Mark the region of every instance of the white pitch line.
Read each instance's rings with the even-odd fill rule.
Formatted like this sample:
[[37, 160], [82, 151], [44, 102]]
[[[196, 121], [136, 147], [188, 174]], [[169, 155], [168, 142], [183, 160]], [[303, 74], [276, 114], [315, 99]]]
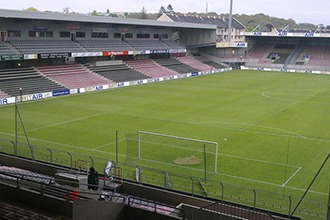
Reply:
[[[225, 154], [218, 153], [218, 156], [223, 156], [228, 157], [245, 160], [250, 161], [258, 162], [262, 163], [275, 165], [292, 167], [294, 168], [298, 168], [300, 167], [296, 165], [292, 165], [275, 162], [261, 160], [252, 158], [237, 156], [233, 155]], [[169, 145], [158, 143], [151, 142], [145, 141], [142, 142], [144, 143], [148, 143], [161, 145], [174, 148], [183, 149], [189, 151], [197, 152], [202, 153], [204, 153], [204, 150], [195, 149], [191, 148], [182, 147], [174, 145]], [[209, 151], [209, 149], [206, 153], [215, 155], [215, 152]]]
[[294, 132], [279, 128], [269, 126], [265, 126], [256, 124], [247, 123], [229, 122], [190, 122], [193, 124], [202, 124], [200, 125], [207, 124], [228, 124], [239, 125], [248, 126], [252, 127], [252, 126], [264, 128], [281, 131], [287, 133], [289, 133], [288, 134], [283, 134], [271, 132], [263, 131], [259, 131], [251, 130], [243, 128], [231, 128], [225, 127], [225, 129], [235, 130], [242, 131], [248, 131], [256, 133], [263, 133], [270, 134], [276, 136], [289, 136], [287, 135], [290, 134], [291, 134], [300, 138], [306, 139], [308, 138], [300, 134]]
[[[58, 123], [50, 124], [49, 125], [36, 128], [27, 130], [27, 132], [34, 131], [42, 129], [51, 127], [65, 124], [81, 120], [85, 120], [86, 119], [91, 118], [102, 115], [108, 114], [108, 112], [105, 112], [97, 114], [86, 116], [87, 117], [76, 118], [71, 120], [63, 121]], [[22, 133], [21, 131], [20, 133]]]
[[282, 166], [286, 166], [295, 168], [299, 168], [299, 166], [293, 165], [289, 165], [275, 162], [267, 161], [256, 159], [244, 157], [238, 156], [229, 155], [225, 154], [217, 154], [219, 155], [235, 158], [245, 160], [259, 162], [269, 164], [277, 165]]
[[[272, 99], [284, 101], [289, 102], [297, 101], [294, 99], [282, 98], [276, 97], [266, 94], [268, 92], [263, 91], [261, 94], [263, 97]], [[329, 105], [330, 103], [328, 102], [324, 102], [312, 101], [308, 101], [309, 103], [322, 104]], [[315, 96], [313, 95], [309, 96], [302, 97], [305, 99]], [[291, 94], [294, 95], [302, 95], [300, 94]], [[282, 93], [275, 93], [278, 94], [284, 94]], [[322, 92], [321, 90], [320, 92]]]
[[[328, 197], [328, 193], [319, 192], [311, 190], [308, 191], [308, 192], [321, 195], [326, 196]], [[284, 187], [286, 188], [294, 190], [305, 191], [307, 190], [305, 189], [299, 188], [287, 186]]]
[[[215, 175], [222, 176], [226, 176], [232, 178], [239, 179], [252, 182], [261, 183], [263, 184], [276, 186], [280, 187], [281, 185], [273, 183], [258, 180], [242, 177], [228, 174], [220, 173], [215, 173]], [[198, 171], [203, 172], [204, 172], [204, 170], [195, 168], [187, 167], [179, 165], [166, 163], [164, 162], [157, 161], [151, 160], [149, 160], [141, 158], [140, 160], [142, 160], [155, 163], [171, 166], [178, 167], [185, 169]], [[205, 171], [208, 173], [214, 174], [214, 172], [210, 171]]]
[[[268, 182], [252, 179], [241, 177], [233, 175], [221, 173], [216, 173], [215, 175], [231, 177], [232, 178], [245, 180], [247, 181], [260, 183], [262, 184], [275, 186], [282, 187], [282, 185]], [[178, 165], [170, 164], [162, 162], [151, 160], [147, 160], [142, 158], [141, 160], [150, 161], [148, 162], [153, 162], [157, 163], [171, 166], [180, 167], [190, 170], [203, 171], [204, 173], [204, 170], [193, 168], [180, 166]], [[328, 196], [328, 194], [326, 193], [310, 190], [309, 192], [321, 195]], [[288, 186], [284, 186], [285, 188], [289, 188], [294, 190], [305, 191], [305, 189], [293, 187]], [[207, 173], [211, 173], [213, 174], [215, 173], [211, 171], [207, 171]], [[299, 169], [300, 170], [301, 166]]]
[[3, 132], [0, 132], [0, 134], [2, 134], [10, 136], [15, 136], [15, 134]]
[[292, 175], [288, 178], [286, 182], [281, 185], [283, 187], [285, 187], [288, 182], [303, 168], [301, 167], [300, 167], [292, 174], [294, 175]]
[[[91, 149], [91, 150], [95, 150], [108, 146], [113, 144], [117, 142], [115, 141], [109, 143], [96, 147]], [[118, 140], [118, 142], [125, 140], [125, 138]]]
[[[225, 127], [221, 126], [222, 129], [238, 131], [249, 132], [265, 134], [268, 134], [274, 136], [282, 136], [286, 137], [289, 135], [287, 134], [283, 134], [270, 132], [262, 131], [257, 131], [248, 129], [240, 128], [233, 128]], [[290, 136], [293, 138], [297, 138], [309, 140], [324, 142], [330, 143], [330, 140], [328, 139], [315, 138], [311, 137], [303, 136], [299, 134], [298, 134], [294, 136]], [[221, 124], [221, 122], [188, 122], [186, 123], [194, 124], [198, 124], [204, 126], [208, 126], [205, 124]], [[294, 132], [293, 133], [294, 135]]]
[[[113, 153], [105, 151], [101, 151], [94, 149], [87, 148], [75, 145], [71, 145], [58, 142], [45, 140], [36, 138], [33, 138], [29, 137], [29, 139], [38, 141], [46, 143], [60, 145], [60, 146], [64, 146], [76, 149], [80, 149], [90, 151], [94, 151], [102, 153], [111, 154], [111, 155], [115, 155], [115, 153]], [[4, 133], [5, 132], [0, 132], [1, 134], [5, 134], [9, 135], [14, 136], [14, 134]], [[120, 156], [126, 157], [125, 156], [127, 155], [123, 155], [117, 154]], [[19, 137], [24, 137], [25, 139], [25, 136], [19, 135]]]
[[283, 129], [270, 126], [258, 125], [258, 124], [242, 123], [238, 123], [228, 122], [224, 122], [222, 123], [231, 124], [245, 125], [250, 126], [256, 126], [258, 127], [271, 129], [285, 132], [286, 133], [292, 134], [296, 136], [300, 137], [304, 139], [306, 139], [306, 137], [302, 135], [295, 132], [294, 132], [287, 130]]

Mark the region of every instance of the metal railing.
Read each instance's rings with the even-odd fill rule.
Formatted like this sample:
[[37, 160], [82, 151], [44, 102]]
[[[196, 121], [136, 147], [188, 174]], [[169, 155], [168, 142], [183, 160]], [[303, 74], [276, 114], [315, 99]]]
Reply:
[[128, 200], [128, 204], [129, 206], [137, 208], [146, 210], [148, 211], [171, 216], [178, 217], [182, 219], [186, 219], [185, 216], [185, 212], [183, 209], [168, 205], [153, 201], [135, 197], [130, 197], [129, 195]]
[[[165, 190], [173, 190], [187, 193], [194, 196], [213, 198], [222, 201], [226, 201], [251, 207], [266, 210], [270, 210], [275, 212], [284, 214], [289, 216], [300, 198], [282, 193], [271, 192], [212, 180], [207, 180], [207, 184], [200, 184], [200, 177], [185, 175], [178, 173], [173, 173], [162, 170], [149, 167], [139, 167], [142, 174], [139, 179], [140, 183], [151, 184], [162, 188]], [[17, 156], [36, 160], [59, 165], [66, 166], [73, 170], [75, 169], [75, 161], [81, 160], [88, 161], [93, 165], [96, 170], [103, 170], [109, 159], [93, 156], [92, 152], [88, 155], [55, 149], [48, 147], [39, 147], [33, 146], [31, 151], [29, 146], [22, 144], [18, 147]], [[307, 217], [313, 219], [325, 219], [327, 214], [328, 206], [328, 197], [323, 195], [322, 200], [314, 200], [304, 199], [297, 210], [295, 215]], [[128, 180], [136, 181], [136, 167], [132, 165], [119, 164], [114, 164], [111, 175], [117, 178], [118, 173], [120, 173], [120, 179], [124, 178]], [[12, 155], [14, 155], [14, 144], [11, 140], [0, 139], [0, 152]]]

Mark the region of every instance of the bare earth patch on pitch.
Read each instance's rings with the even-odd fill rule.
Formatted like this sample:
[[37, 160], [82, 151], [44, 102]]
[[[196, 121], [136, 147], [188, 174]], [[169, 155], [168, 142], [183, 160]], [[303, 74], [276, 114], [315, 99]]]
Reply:
[[173, 164], [184, 165], [191, 165], [200, 164], [201, 160], [197, 158], [194, 156], [191, 156], [187, 157], [182, 157], [176, 158], [173, 162], [175, 163]]

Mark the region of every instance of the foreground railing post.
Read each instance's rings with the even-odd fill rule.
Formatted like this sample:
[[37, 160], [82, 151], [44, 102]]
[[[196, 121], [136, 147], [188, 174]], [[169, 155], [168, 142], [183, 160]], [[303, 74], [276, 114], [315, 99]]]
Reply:
[[253, 189], [254, 199], [254, 210], [256, 207], [256, 191], [257, 190]]
[[49, 160], [50, 164], [53, 164], [53, 157], [52, 150], [49, 148], [46, 149], [49, 151], [50, 155], [50, 162]]
[[166, 179], [166, 173], [167, 172], [163, 171], [162, 172], [164, 176], [164, 188], [166, 191], [166, 184], [167, 186]]
[[31, 158], [34, 162], [35, 161], [34, 150], [33, 146], [29, 144], [28, 144], [31, 154]]
[[289, 219], [291, 216], [291, 212], [292, 200], [291, 196], [288, 197], [289, 201], [289, 209], [288, 207], [289, 211], [289, 215], [288, 213]]
[[17, 150], [16, 145], [13, 141], [9, 141], [13, 144], [14, 156], [18, 156], [15, 154], [17, 154]]
[[192, 182], [192, 197], [194, 194], [194, 181], [193, 177], [190, 176], [190, 178]]
[[224, 186], [222, 182], [220, 182], [221, 194], [221, 202], [223, 202], [224, 192]]
[[73, 167], [72, 154], [69, 152], [66, 153], [69, 155], [70, 159], [70, 169], [74, 168]]

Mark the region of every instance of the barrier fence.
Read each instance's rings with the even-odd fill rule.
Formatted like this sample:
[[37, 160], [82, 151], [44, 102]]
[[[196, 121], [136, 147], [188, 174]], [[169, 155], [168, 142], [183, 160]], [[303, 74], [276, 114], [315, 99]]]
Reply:
[[[218, 200], [230, 202], [248, 206], [257, 209], [269, 210], [289, 216], [297, 204], [300, 198], [279, 193], [265, 191], [248, 187], [209, 180], [205, 183], [203, 178], [175, 173], [165, 171], [148, 167], [137, 167], [133, 165], [117, 164], [114, 163], [115, 159], [92, 156], [94, 154], [80, 154], [63, 150], [59, 150], [43, 146], [28, 146], [27, 144], [19, 143], [15, 150], [15, 142], [5, 139], [0, 139], [0, 152], [21, 157], [64, 166], [77, 170], [87, 171], [88, 166], [92, 166], [101, 173], [110, 159], [113, 164], [113, 175], [117, 175], [120, 165], [120, 174], [122, 178], [146, 184], [149, 184], [161, 187], [166, 190], [172, 190], [181, 191], [195, 196], [213, 198]], [[309, 219], [326, 219], [328, 210], [328, 199], [326, 195], [323, 200], [314, 200], [304, 199], [295, 213], [295, 216], [307, 217]], [[84, 164], [84, 166], [77, 167], [77, 164]], [[137, 169], [139, 172], [137, 175]]]

